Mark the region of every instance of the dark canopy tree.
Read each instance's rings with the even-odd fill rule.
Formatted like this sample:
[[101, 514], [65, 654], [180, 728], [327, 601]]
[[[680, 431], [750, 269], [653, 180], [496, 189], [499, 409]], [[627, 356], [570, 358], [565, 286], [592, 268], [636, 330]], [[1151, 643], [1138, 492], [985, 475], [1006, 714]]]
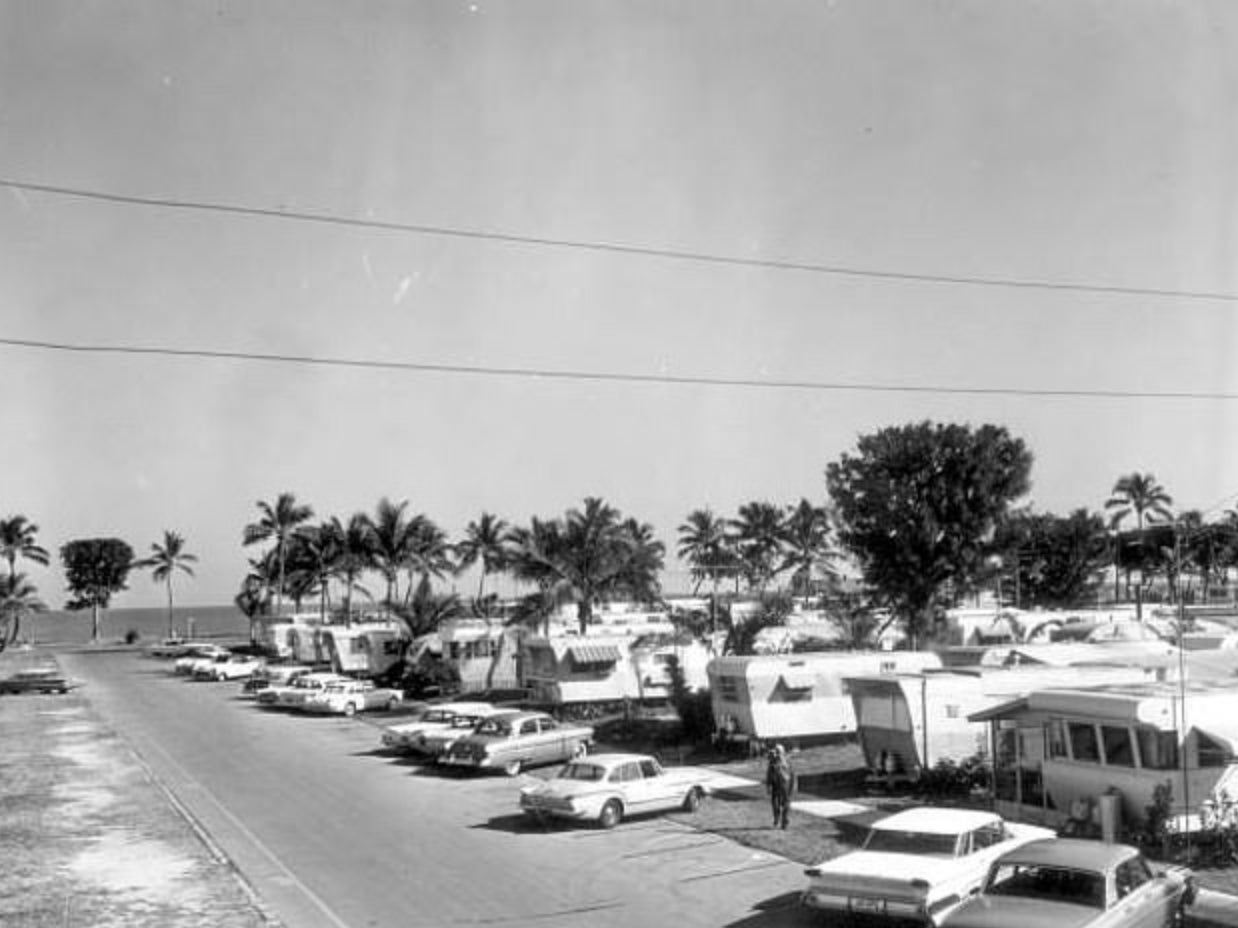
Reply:
[[1101, 579], [1101, 572], [1109, 558], [1105, 522], [1100, 515], [1081, 508], [1065, 517], [1049, 514], [1015, 513], [1000, 527], [994, 543], [1002, 557], [1003, 579], [1015, 591], [1017, 607], [1063, 608], [1076, 607], [1093, 600]]
[[826, 468], [827, 485], [841, 519], [839, 541], [856, 556], [868, 584], [906, 623], [908, 634], [917, 644], [932, 630], [937, 611], [946, 605], [945, 591], [970, 589], [985, 572], [985, 559], [992, 551], [993, 534], [1010, 504], [1029, 490], [1032, 455], [1023, 443], [998, 426], [924, 423], [888, 428], [860, 438], [855, 453], [846, 454]]
[[69, 610], [92, 609], [92, 641], [98, 642], [100, 635], [100, 610], [108, 608], [112, 595], [126, 589], [127, 575], [134, 563], [134, 553], [130, 545], [118, 538], [95, 538], [70, 541], [61, 547], [60, 552], [68, 590], [72, 597], [66, 605]]

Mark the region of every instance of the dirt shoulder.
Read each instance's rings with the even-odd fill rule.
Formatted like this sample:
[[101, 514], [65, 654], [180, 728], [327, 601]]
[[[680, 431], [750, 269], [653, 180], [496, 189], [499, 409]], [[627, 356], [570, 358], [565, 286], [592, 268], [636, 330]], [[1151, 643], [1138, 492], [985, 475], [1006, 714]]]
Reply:
[[[0, 924], [17, 928], [104, 928], [108, 926], [131, 928], [256, 928], [276, 924], [260, 910], [231, 866], [219, 857], [181, 814], [128, 746], [91, 711], [86, 691], [76, 690], [66, 695], [0, 695], [0, 784], [0, 857], [7, 865], [0, 873]], [[0, 653], [0, 675], [55, 661], [47, 653], [38, 650]]]

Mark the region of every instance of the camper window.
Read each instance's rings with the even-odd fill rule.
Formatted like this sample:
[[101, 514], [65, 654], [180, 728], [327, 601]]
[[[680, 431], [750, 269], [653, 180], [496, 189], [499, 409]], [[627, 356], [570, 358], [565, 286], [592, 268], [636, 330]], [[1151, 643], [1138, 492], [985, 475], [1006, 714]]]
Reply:
[[1142, 767], [1146, 769], [1165, 770], [1176, 770], [1178, 766], [1177, 737], [1176, 731], [1162, 731], [1150, 728], [1137, 728], [1136, 733]]
[[1064, 758], [1068, 757], [1065, 723], [1059, 719], [1053, 719], [1048, 726], [1048, 758]]
[[351, 653], [363, 653], [369, 650], [369, 641], [364, 637], [356, 637], [351, 639], [350, 644], [350, 649]]
[[1076, 761], [1091, 762], [1096, 763], [1100, 761], [1099, 745], [1096, 734], [1095, 726], [1090, 723], [1084, 723], [1070, 722], [1068, 726], [1072, 757]]
[[739, 678], [732, 676], [723, 675], [719, 677], [719, 695], [722, 700], [730, 702], [739, 702]]
[[1125, 727], [1107, 726], [1102, 726], [1102, 735], [1106, 765], [1135, 767], [1132, 743], [1129, 730]]

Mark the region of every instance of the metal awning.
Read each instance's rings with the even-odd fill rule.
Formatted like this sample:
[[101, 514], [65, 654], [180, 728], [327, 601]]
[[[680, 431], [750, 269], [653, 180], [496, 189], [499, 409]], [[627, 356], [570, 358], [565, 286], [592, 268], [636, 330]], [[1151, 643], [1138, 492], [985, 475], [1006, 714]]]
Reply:
[[1027, 708], [1029, 700], [1025, 697], [1020, 697], [985, 709], [968, 715], [967, 719], [971, 722], [985, 722], [1009, 717], [1017, 714]]
[[618, 647], [614, 645], [584, 644], [571, 644], [568, 649], [568, 653], [575, 664], [609, 664], [618, 662], [621, 657]]
[[787, 668], [781, 672], [779, 684], [785, 689], [798, 690], [807, 690], [812, 689], [816, 681], [815, 673], [805, 669]]

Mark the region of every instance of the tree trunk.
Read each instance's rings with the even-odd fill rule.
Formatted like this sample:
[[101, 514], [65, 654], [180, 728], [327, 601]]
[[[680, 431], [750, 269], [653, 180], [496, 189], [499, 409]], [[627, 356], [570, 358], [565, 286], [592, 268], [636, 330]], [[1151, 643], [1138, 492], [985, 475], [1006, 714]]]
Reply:
[[99, 643], [101, 631], [100, 612], [98, 603], [94, 602], [91, 607], [92, 609], [92, 643]]
[[168, 613], [168, 623], [167, 638], [174, 638], [174, 620], [173, 595], [171, 578], [170, 573], [167, 583]]

